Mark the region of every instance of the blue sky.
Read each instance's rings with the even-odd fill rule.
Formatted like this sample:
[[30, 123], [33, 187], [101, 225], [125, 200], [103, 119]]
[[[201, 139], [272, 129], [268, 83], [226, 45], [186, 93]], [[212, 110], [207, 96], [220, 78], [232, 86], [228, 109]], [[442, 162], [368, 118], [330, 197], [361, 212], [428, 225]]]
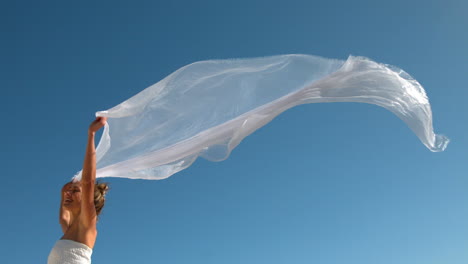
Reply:
[[302, 105], [287, 111], [244, 140], [225, 162], [214, 163], [199, 159], [189, 168], [163, 181], [150, 181], [108, 178], [112, 189], [98, 227], [99, 232], [92, 263], [229, 263], [418, 264], [468, 264], [467, 96], [468, 24], [468, 2], [460, 0], [438, 1], [239, 1], [104, 1], [21, 1], [0, 3], [1, 50], [1, 137], [3, 141], [1, 155], [3, 188], [0, 194], [2, 237], [0, 251], [4, 263], [45, 263], [50, 250], [61, 234], [57, 218], [60, 188], [82, 165], [87, 127], [96, 112], [116, 105], [186, 64], [200, 60], [251, 57], [295, 53], [310, 54], [345, 60], [349, 54], [364, 56], [405, 69], [424, 86], [432, 104], [435, 131], [449, 137], [452, 141], [444, 153], [431, 153], [402, 121], [386, 110], [372, 105], [345, 103]]

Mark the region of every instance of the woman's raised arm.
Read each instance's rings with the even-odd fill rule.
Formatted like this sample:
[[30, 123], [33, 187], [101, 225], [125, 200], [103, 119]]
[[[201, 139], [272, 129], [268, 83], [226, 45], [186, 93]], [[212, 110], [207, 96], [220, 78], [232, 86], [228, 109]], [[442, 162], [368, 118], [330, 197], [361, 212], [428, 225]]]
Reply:
[[88, 226], [92, 225], [96, 223], [96, 212], [94, 202], [94, 192], [96, 177], [96, 160], [95, 137], [95, 133], [105, 125], [106, 121], [106, 117], [98, 117], [90, 124], [88, 131], [88, 137], [86, 150], [83, 167], [81, 183], [82, 189], [81, 216], [80, 217], [81, 223]]

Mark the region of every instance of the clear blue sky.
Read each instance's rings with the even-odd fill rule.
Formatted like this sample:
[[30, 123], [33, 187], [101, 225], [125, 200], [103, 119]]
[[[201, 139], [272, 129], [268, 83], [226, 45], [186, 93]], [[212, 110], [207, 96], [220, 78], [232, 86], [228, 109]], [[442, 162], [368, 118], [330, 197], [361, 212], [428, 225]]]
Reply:
[[198, 60], [249, 57], [295, 53], [311, 54], [345, 60], [349, 54], [364, 56], [403, 68], [424, 86], [432, 104], [435, 131], [449, 137], [452, 141], [444, 153], [431, 153], [402, 121], [386, 110], [373, 105], [344, 103], [303, 105], [289, 110], [244, 140], [226, 161], [214, 163], [199, 159], [189, 168], [161, 182], [108, 178], [112, 188], [98, 226], [99, 234], [93, 256], [93, 263], [120, 263], [287, 264], [306, 263], [337, 264], [468, 264], [468, 120], [467, 116], [468, 2], [464, 0], [432, 1], [421, 0], [411, 1], [250, 1], [104, 1], [10, 1], [0, 3], [0, 53], [2, 141], [2, 190], [0, 194], [2, 238], [0, 244], [1, 263], [45, 263], [50, 250], [61, 234], [57, 216], [60, 188], [82, 165], [87, 128], [97, 110], [105, 110], [123, 101], [182, 66]]

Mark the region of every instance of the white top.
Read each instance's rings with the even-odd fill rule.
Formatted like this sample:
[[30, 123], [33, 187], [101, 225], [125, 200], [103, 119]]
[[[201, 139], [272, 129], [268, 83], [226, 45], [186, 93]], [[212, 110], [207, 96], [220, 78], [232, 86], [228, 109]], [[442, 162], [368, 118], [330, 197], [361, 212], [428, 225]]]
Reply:
[[92, 249], [86, 245], [75, 241], [69, 240], [58, 240], [53, 248], [50, 253], [48, 259], [48, 264], [91, 264]]

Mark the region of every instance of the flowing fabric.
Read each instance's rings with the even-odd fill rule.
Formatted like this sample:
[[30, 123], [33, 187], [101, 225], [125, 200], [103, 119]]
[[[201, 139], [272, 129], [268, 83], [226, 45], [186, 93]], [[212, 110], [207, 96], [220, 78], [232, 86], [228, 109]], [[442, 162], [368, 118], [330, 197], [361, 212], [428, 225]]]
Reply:
[[[247, 136], [270, 121], [285, 110], [300, 104], [329, 102], [358, 102], [378, 105], [392, 112], [407, 124], [426, 147], [433, 151], [443, 151], [449, 141], [446, 137], [434, 134], [433, 129], [431, 108], [425, 92], [420, 84], [404, 71], [396, 67], [375, 62], [367, 58], [350, 56], [346, 61], [307, 55], [281, 55], [261, 58], [201, 61], [183, 67], [134, 96], [109, 110], [97, 112], [95, 115], [109, 117], [97, 149], [97, 177], [120, 177], [136, 179], [164, 179], [188, 167], [200, 156], [212, 161], [220, 161], [226, 159], [234, 148]], [[74, 177], [80, 180], [81, 172]]]

